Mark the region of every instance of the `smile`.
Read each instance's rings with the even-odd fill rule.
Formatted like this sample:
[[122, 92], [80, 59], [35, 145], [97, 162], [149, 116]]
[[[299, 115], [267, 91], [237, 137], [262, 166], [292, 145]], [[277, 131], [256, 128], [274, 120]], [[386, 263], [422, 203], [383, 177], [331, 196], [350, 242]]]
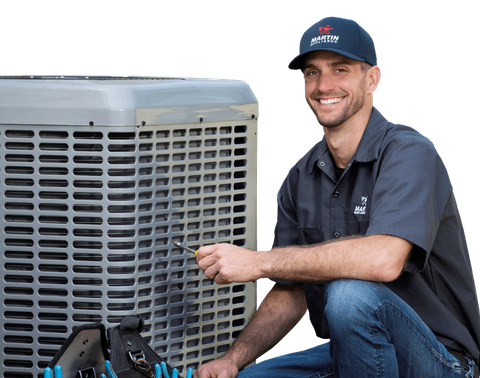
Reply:
[[328, 99], [321, 99], [317, 100], [319, 101], [321, 105], [333, 105], [338, 103], [342, 101], [344, 99], [342, 98], [332, 98]]

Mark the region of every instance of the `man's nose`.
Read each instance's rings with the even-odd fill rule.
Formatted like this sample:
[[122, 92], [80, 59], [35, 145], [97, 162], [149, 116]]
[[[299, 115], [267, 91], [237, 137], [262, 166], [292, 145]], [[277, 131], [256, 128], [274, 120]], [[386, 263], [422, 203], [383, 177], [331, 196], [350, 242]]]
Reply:
[[320, 74], [317, 83], [317, 90], [321, 92], [322, 93], [327, 93], [335, 90], [335, 84], [333, 79], [331, 75], [325, 74]]

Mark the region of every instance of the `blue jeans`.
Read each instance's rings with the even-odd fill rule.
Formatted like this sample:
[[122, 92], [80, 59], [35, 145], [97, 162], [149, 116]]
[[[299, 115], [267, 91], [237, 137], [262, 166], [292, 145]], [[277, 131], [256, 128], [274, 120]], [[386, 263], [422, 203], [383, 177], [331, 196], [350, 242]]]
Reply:
[[340, 280], [331, 283], [327, 288], [325, 313], [331, 334], [330, 342], [304, 351], [282, 356], [256, 364], [240, 372], [237, 378], [320, 378], [324, 377], [349, 378], [377, 377], [394, 378], [419, 378], [464, 377], [473, 378], [475, 364], [470, 359], [468, 368], [464, 369], [456, 358], [450, 354], [413, 310], [395, 294], [380, 283], [352, 280]]

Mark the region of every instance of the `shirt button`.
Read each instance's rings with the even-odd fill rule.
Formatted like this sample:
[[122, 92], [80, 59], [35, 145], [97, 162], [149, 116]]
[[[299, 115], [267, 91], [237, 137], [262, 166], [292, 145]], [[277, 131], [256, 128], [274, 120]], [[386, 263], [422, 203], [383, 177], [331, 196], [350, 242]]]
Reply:
[[338, 232], [336, 232], [333, 234], [334, 238], [340, 238], [341, 234], [341, 233], [337, 231]]
[[323, 161], [321, 161], [320, 164], [321, 167], [325, 166], [325, 162]]
[[336, 190], [333, 194], [333, 195], [335, 198], [339, 197], [340, 193], [337, 191]]

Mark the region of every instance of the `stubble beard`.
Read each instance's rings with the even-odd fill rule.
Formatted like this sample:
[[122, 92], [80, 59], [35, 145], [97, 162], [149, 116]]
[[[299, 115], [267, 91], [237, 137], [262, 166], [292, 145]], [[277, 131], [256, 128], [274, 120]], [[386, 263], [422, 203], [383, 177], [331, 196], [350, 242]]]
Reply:
[[[361, 81], [359, 90], [355, 93], [357, 94], [355, 102], [349, 105], [345, 105], [339, 114], [334, 118], [330, 119], [330, 116], [323, 116], [314, 106], [310, 105], [311, 108], [316, 116], [318, 121], [323, 127], [328, 128], [334, 128], [339, 126], [343, 124], [354, 115], [362, 109], [364, 105], [366, 100], [366, 96], [365, 85], [366, 81], [365, 76]], [[311, 97], [317, 98], [321, 97], [322, 93], [316, 93]], [[337, 95], [339, 97], [343, 97], [345, 93], [342, 93]], [[338, 94], [331, 94], [331, 93], [327, 95], [334, 97]], [[345, 98], [342, 102], [347, 100]]]

